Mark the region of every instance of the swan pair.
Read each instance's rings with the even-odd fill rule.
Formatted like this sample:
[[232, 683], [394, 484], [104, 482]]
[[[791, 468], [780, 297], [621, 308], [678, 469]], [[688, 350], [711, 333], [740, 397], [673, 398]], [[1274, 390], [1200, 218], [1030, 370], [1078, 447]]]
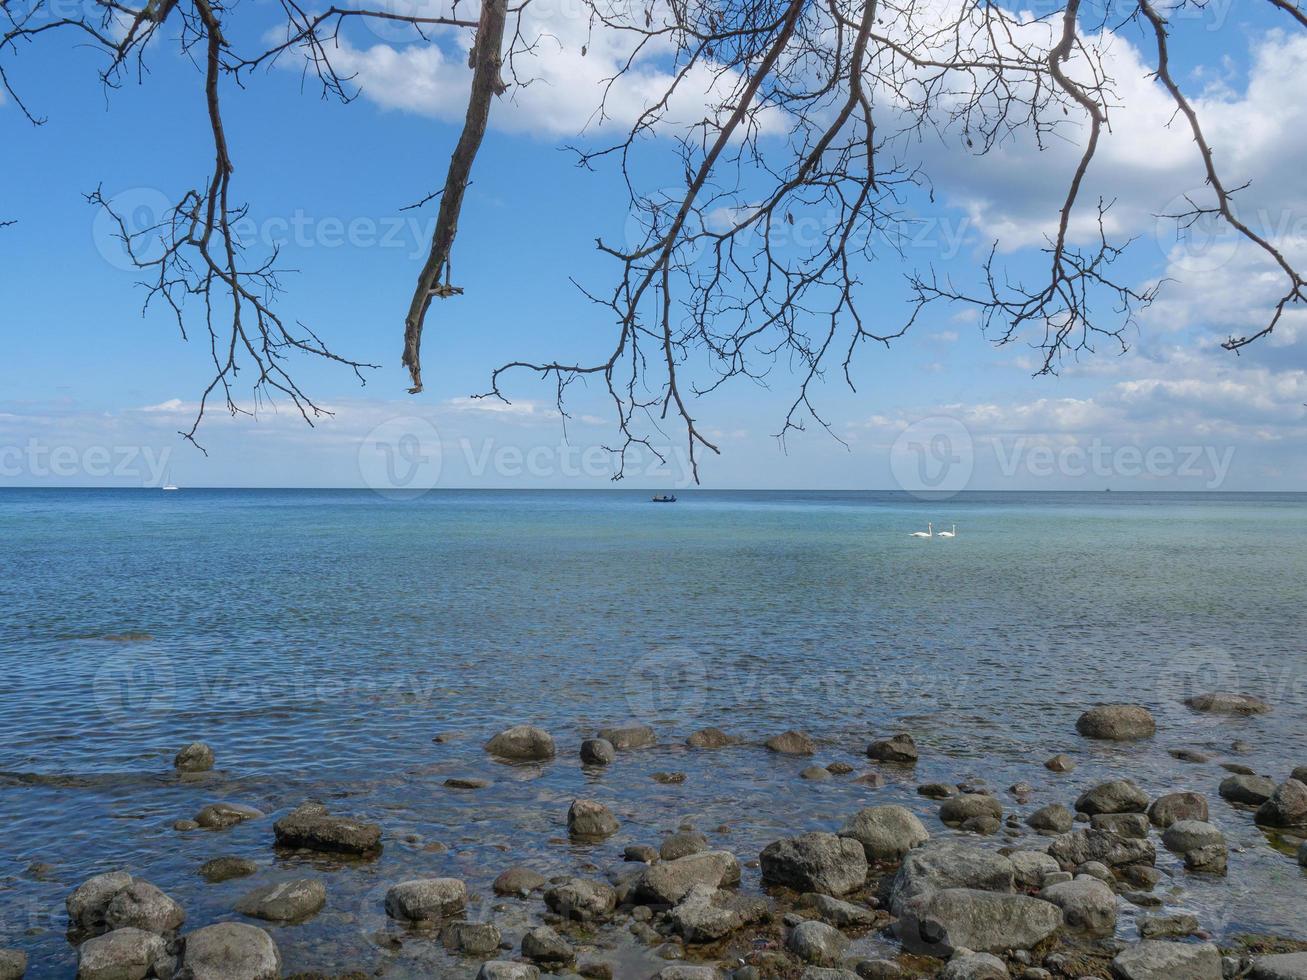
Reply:
[[937, 533], [933, 531], [933, 522], [928, 522], [926, 531], [919, 531], [911, 532], [911, 536], [918, 538], [930, 538], [935, 537], [948, 538], [952, 538], [956, 537], [956, 524], [953, 523], [951, 531], [941, 531]]

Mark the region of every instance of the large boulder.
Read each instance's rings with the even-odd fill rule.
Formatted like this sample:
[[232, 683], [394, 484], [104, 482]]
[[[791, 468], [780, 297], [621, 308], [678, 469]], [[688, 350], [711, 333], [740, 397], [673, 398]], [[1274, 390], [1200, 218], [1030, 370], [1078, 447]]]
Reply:
[[668, 917], [674, 930], [689, 944], [715, 942], [745, 925], [766, 915], [768, 908], [765, 900], [746, 897], [718, 890], [708, 885], [696, 884], [679, 904], [669, 912]]
[[1109, 936], [1114, 933], [1117, 917], [1117, 899], [1111, 888], [1096, 878], [1083, 875], [1071, 881], [1049, 885], [1041, 890], [1039, 898], [1052, 903], [1062, 910], [1064, 922], [1068, 929], [1074, 932], [1091, 936]]
[[112, 871], [90, 877], [66, 897], [66, 907], [71, 927], [76, 930], [92, 931], [104, 929], [107, 910], [114, 897], [131, 886], [133, 882], [132, 876], [126, 871]]
[[968, 793], [945, 799], [940, 806], [939, 815], [940, 820], [947, 825], [960, 825], [970, 819], [987, 817], [995, 820], [1002, 819], [1002, 804], [994, 797], [986, 794]]
[[1221, 830], [1209, 822], [1191, 820], [1182, 820], [1174, 823], [1163, 832], [1163, 844], [1174, 853], [1180, 854], [1189, 870], [1224, 874], [1227, 868], [1228, 848]]
[[592, 800], [578, 799], [571, 804], [567, 816], [568, 833], [571, 837], [583, 840], [601, 840], [614, 834], [620, 829], [620, 822], [606, 805]]
[[1276, 954], [1259, 957], [1253, 962], [1250, 976], [1252, 980], [1307, 980], [1307, 952]]
[[552, 912], [565, 918], [584, 921], [607, 916], [616, 907], [617, 897], [614, 888], [605, 882], [574, 877], [552, 886], [544, 892], [545, 903]]
[[891, 884], [890, 891], [891, 911], [897, 915], [908, 902], [934, 891], [948, 889], [968, 889], [1010, 893], [1014, 888], [1014, 866], [1008, 858], [997, 853], [950, 842], [935, 842], [908, 853]]
[[517, 761], [541, 761], [554, 758], [556, 751], [553, 738], [546, 732], [540, 728], [528, 725], [517, 725], [498, 733], [486, 742], [485, 750], [491, 754], [506, 759]]
[[411, 879], [392, 886], [386, 893], [384, 903], [385, 911], [390, 917], [398, 920], [419, 922], [436, 920], [462, 911], [467, 903], [467, 888], [461, 880], [453, 878]]
[[930, 837], [921, 821], [907, 808], [896, 805], [884, 805], [865, 808], [850, 817], [839, 832], [839, 836], [853, 839], [862, 844], [867, 861], [898, 860], [909, 851], [924, 844]]
[[205, 743], [197, 741], [189, 744], [177, 752], [174, 758], [174, 766], [177, 771], [185, 773], [195, 773], [207, 771], [213, 768], [215, 759], [213, 749]]
[[1295, 779], [1290, 778], [1276, 788], [1271, 795], [1257, 810], [1255, 818], [1257, 824], [1274, 827], [1295, 827], [1307, 825], [1307, 785]]
[[182, 926], [186, 914], [180, 905], [152, 884], [141, 879], [133, 879], [132, 885], [115, 893], [105, 909], [104, 921], [109, 929], [134, 928], [160, 934], [173, 933]]
[[274, 823], [275, 840], [279, 846], [364, 856], [376, 855], [382, 850], [380, 825], [353, 819], [331, 815], [322, 804], [308, 801]]
[[1184, 700], [1185, 705], [1196, 711], [1216, 714], [1246, 716], [1271, 712], [1271, 705], [1262, 699], [1248, 694], [1224, 692], [1212, 692], [1196, 695]]
[[1144, 813], [1149, 806], [1149, 796], [1130, 780], [1115, 780], [1100, 784], [1084, 792], [1076, 801], [1076, 810], [1090, 815], [1122, 813]]
[[815, 744], [811, 738], [805, 734], [794, 730], [789, 730], [766, 740], [765, 747], [774, 752], [793, 755], [813, 755], [816, 750]]
[[79, 946], [77, 980], [143, 980], [154, 977], [171, 977], [174, 964], [163, 939], [157, 933], [131, 927], [124, 927], [86, 941]]
[[1145, 940], [1118, 953], [1112, 963], [1112, 972], [1121, 980], [1223, 980], [1221, 956], [1217, 947], [1210, 943], [1197, 944], [1156, 940]]
[[703, 885], [713, 889], [738, 883], [740, 879], [740, 865], [734, 855], [726, 851], [705, 851], [672, 860], [656, 863], [643, 870], [635, 882], [633, 893], [637, 900], [648, 904], [671, 905], [679, 903], [695, 885]]
[[601, 729], [597, 734], [598, 738], [608, 741], [616, 750], [621, 751], [639, 748], [651, 747], [657, 744], [656, 734], [652, 728], [646, 725], [633, 724], [629, 725]]
[[1148, 809], [1148, 815], [1151, 822], [1158, 827], [1165, 828], [1178, 821], [1185, 820], [1207, 821], [1209, 814], [1208, 805], [1204, 796], [1195, 792], [1177, 792], [1163, 795], [1152, 802]]
[[1274, 780], [1263, 776], [1242, 773], [1226, 777], [1219, 785], [1219, 794], [1229, 802], [1253, 806], [1258, 806], [1264, 803], [1274, 794], [1276, 787]]
[[1076, 724], [1077, 731], [1084, 737], [1101, 740], [1124, 741], [1136, 740], [1154, 736], [1157, 724], [1150, 712], [1140, 705], [1126, 704], [1106, 704], [1092, 708], [1082, 714]]
[[794, 837], [774, 841], [761, 851], [760, 860], [764, 882], [787, 886], [801, 892], [815, 892], [839, 896], [860, 887], [865, 883], [868, 867], [863, 845], [856, 840], [822, 832], [813, 832]]
[[899, 937], [910, 952], [929, 955], [946, 955], [959, 948], [994, 953], [1012, 949], [1029, 949], [1056, 933], [1063, 923], [1062, 911], [1051, 903], [1027, 896], [961, 888], [950, 888], [932, 892], [903, 904], [896, 928]]
[[787, 947], [806, 963], [826, 967], [833, 967], [841, 961], [849, 946], [849, 940], [838, 930], [818, 920], [807, 920], [796, 925], [790, 932], [786, 940]]
[[244, 804], [225, 802], [218, 802], [203, 806], [194, 819], [199, 826], [211, 830], [223, 830], [246, 821], [263, 817], [262, 811]]
[[911, 735], [907, 733], [899, 733], [888, 739], [873, 741], [869, 745], [865, 753], [874, 760], [902, 765], [913, 765], [918, 761], [919, 751]]
[[1110, 868], [1136, 864], [1155, 864], [1156, 850], [1151, 841], [1121, 837], [1109, 831], [1091, 829], [1075, 831], [1055, 837], [1048, 847], [1048, 853], [1060, 862], [1064, 868], [1072, 869], [1089, 862], [1098, 862]]
[[305, 878], [279, 882], [263, 886], [248, 893], [237, 902], [235, 910], [241, 914], [273, 922], [301, 922], [322, 909], [326, 902], [326, 887], [320, 879]]
[[264, 930], [244, 923], [223, 922], [196, 930], [185, 937], [181, 969], [175, 980], [276, 980], [280, 976], [281, 960], [276, 944]]

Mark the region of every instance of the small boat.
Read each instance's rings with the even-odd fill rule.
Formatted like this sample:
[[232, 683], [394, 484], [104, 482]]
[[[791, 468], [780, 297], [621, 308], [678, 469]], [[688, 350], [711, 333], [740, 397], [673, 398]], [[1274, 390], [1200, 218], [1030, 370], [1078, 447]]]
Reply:
[[673, 503], [677, 501], [676, 495], [661, 494], [663, 495], [656, 495], [651, 498], [653, 503]]

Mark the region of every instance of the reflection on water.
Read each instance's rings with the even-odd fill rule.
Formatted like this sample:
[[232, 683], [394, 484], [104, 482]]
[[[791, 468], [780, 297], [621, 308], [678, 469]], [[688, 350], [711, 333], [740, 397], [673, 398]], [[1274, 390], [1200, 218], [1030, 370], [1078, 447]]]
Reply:
[[[28, 949], [36, 976], [67, 976], [76, 956], [64, 938], [63, 896], [91, 873], [126, 866], [180, 900], [192, 927], [227, 917], [240, 894], [276, 876], [324, 875], [328, 908], [304, 925], [273, 929], [288, 970], [386, 967], [391, 975], [473, 975], [428, 937], [392, 944], [379, 898], [389, 883], [418, 876], [463, 876], [511, 941], [528, 925], [521, 906], [493, 913], [489, 882], [508, 865], [527, 862], [547, 874], [612, 867], [628, 842], [654, 842], [686, 820], [746, 861], [778, 834], [836, 826], [860, 804], [900, 801], [918, 811], [934, 834], [947, 834], [917, 783], [983, 778], [1022, 814], [1109, 776], [1130, 775], [1150, 792], [1201, 790], [1234, 848], [1227, 880], [1188, 876], [1167, 853], [1158, 862], [1174, 876], [1158, 892], [1218, 936], [1253, 929], [1307, 937], [1301, 915], [1307, 876], [1292, 860], [1293, 837], [1270, 840], [1215, 794], [1230, 758], [1280, 779], [1307, 759], [1303, 632], [1307, 510], [1296, 496], [972, 494], [936, 504], [874, 494], [682, 494], [676, 506], [648, 507], [646, 493], [433, 493], [415, 501], [389, 501], [369, 493], [290, 491], [0, 491], [0, 827], [0, 943]], [[778, 757], [755, 744], [702, 752], [683, 747], [685, 734], [712, 724], [754, 741], [794, 726], [818, 737], [818, 762], [847, 761], [864, 770], [868, 738], [911, 730], [923, 753], [915, 773], [885, 769], [886, 787], [797, 778], [807, 761]], [[271, 819], [309, 797], [382, 824], [386, 851], [377, 861], [345, 864], [274, 853]], [[1142, 746], [1092, 745], [1073, 732], [1082, 707], [1103, 700], [1133, 700], [1154, 709], [1160, 734]], [[548, 727], [560, 744], [559, 759], [541, 768], [497, 765], [480, 748], [494, 730], [523, 720]], [[654, 725], [665, 744], [622, 755], [607, 771], [581, 770], [575, 748], [599, 726], [632, 719]], [[599, 846], [566, 844], [565, 812], [578, 794], [608, 801], [623, 821], [622, 833]], [[1178, 703], [1187, 694], [1214, 687], [1250, 691], [1276, 705], [1271, 716], [1232, 720], [1193, 715]], [[251, 804], [271, 816], [219, 833], [174, 831], [170, 825], [218, 799]], [[197, 737], [215, 746], [219, 772], [181, 781], [170, 771], [173, 751]], [[260, 875], [210, 886], [195, 869], [221, 854], [252, 857]], [[909, 539], [926, 520], [960, 526], [955, 541]], [[441, 785], [448, 775], [488, 776], [491, 787], [461, 792]], [[1062, 750], [1080, 762], [1073, 774], [1056, 776], [1039, 763]], [[629, 944], [614, 954], [637, 977], [650, 954]], [[1209, 764], [1178, 763], [1167, 750], [1184, 746], [1210, 752]], [[1026, 807], [1001, 792], [1021, 779], [1037, 789]], [[660, 785], [653, 772], [685, 771], [684, 784]]]

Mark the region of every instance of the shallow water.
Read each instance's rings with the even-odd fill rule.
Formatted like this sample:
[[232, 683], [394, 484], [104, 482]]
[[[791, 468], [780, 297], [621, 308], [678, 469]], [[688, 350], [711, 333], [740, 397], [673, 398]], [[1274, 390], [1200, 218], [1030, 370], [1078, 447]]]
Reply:
[[[1226, 880], [1188, 876], [1164, 850], [1158, 864], [1175, 874], [1158, 891], [1218, 937], [1257, 929], [1307, 939], [1307, 872], [1293, 861], [1293, 838], [1271, 840], [1216, 795], [1221, 761], [1235, 759], [1279, 780], [1307, 759], [1307, 653], [1302, 642], [1307, 594], [1307, 497], [1293, 495], [973, 494], [926, 504], [904, 495], [686, 492], [675, 506], [649, 506], [645, 492], [437, 492], [402, 502], [361, 491], [0, 491], [0, 943], [28, 950], [34, 977], [71, 975], [77, 956], [64, 937], [63, 897], [89, 874], [125, 866], [182, 902], [190, 928], [228, 917], [238, 896], [275, 877], [321, 872], [328, 883], [328, 908], [304, 925], [272, 928], [287, 970], [382, 969], [388, 975], [473, 975], [476, 964], [451, 961], [434, 939], [408, 939], [397, 952], [377, 940], [384, 887], [403, 878], [455, 874], [483, 896], [472, 912], [495, 917], [511, 940], [540, 901], [492, 913], [488, 883], [509, 864], [529, 863], [547, 874], [613, 866], [628, 842], [654, 843], [686, 819], [745, 861], [778, 835], [836, 827], [859, 805], [897, 801], [917, 810], [933, 834], [949, 835], [915, 785], [982, 777], [998, 790], [1023, 779], [1037, 788], [1027, 807], [1002, 794], [1008, 812], [1025, 813], [1110, 777], [1129, 774], [1153, 795], [1180, 788], [1203, 791], [1234, 850]], [[382, 824], [386, 851], [376, 861], [340, 864], [274, 854], [269, 819], [217, 833], [172, 831], [171, 823], [218, 799], [249, 803], [274, 816], [310, 797]], [[695, 753], [679, 743], [700, 726], [716, 725], [755, 742], [792, 726], [819, 738], [818, 763], [845, 760], [864, 770], [868, 738], [910, 730], [923, 752], [915, 773], [883, 769], [891, 783], [876, 791], [841, 777], [817, 784], [796, 777], [810, 761], [777, 757], [755, 744]], [[1079, 739], [1073, 722], [1088, 704], [1119, 699], [1145, 703], [1158, 716], [1159, 735], [1146, 743], [1112, 747]], [[599, 726], [631, 720], [653, 724], [665, 744], [628, 754], [603, 773], [580, 769], [575, 746]], [[489, 734], [517, 721], [543, 724], [559, 741], [559, 759], [543, 768], [497, 765], [480, 748]], [[581, 794], [609, 802], [624, 822], [617, 837], [590, 847], [566, 843], [565, 810]], [[1272, 701], [1272, 715], [1235, 721], [1192, 714], [1179, 703], [1188, 692], [1239, 689]], [[171, 754], [196, 737], [215, 746], [219, 773], [187, 783], [171, 774]], [[208, 886], [194, 869], [219, 853], [252, 857], [264, 867], [256, 877]], [[906, 534], [930, 521], [960, 526], [957, 540], [917, 541]], [[622, 944], [620, 975], [646, 976], [648, 953]], [[490, 776], [490, 789], [457, 792], [441, 784], [452, 773]], [[1079, 760], [1075, 772], [1057, 777], [1039, 763], [1060, 750]], [[1192, 766], [1166, 754], [1179, 746], [1207, 749], [1214, 761]], [[685, 771], [682, 785], [654, 783], [658, 770]]]

